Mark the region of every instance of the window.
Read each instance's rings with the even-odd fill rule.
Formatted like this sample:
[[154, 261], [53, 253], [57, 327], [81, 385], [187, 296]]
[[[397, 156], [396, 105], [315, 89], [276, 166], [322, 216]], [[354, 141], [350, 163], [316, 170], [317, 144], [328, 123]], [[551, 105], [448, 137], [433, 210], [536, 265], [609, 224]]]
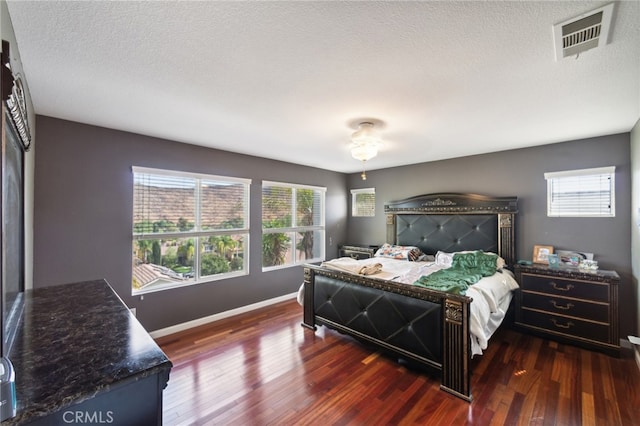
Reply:
[[615, 167], [607, 167], [567, 171], [545, 173], [545, 179], [547, 180], [548, 216], [561, 217], [615, 217]]
[[134, 176], [132, 293], [136, 294], [248, 274], [249, 220], [249, 192], [250, 180], [144, 168], [132, 167]]
[[351, 190], [352, 198], [352, 216], [357, 217], [375, 217], [375, 188], [365, 188], [363, 189], [355, 189]]
[[325, 254], [325, 221], [324, 208], [326, 188], [290, 184], [264, 181], [262, 187], [262, 262], [263, 270], [267, 270], [291, 266], [306, 262], [323, 261]]

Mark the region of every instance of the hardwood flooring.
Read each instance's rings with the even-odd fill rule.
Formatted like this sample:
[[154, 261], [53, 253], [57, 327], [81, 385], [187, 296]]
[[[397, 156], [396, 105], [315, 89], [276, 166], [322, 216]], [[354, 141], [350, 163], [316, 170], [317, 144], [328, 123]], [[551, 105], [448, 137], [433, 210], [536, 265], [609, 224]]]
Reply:
[[168, 426], [189, 425], [399, 425], [640, 425], [640, 372], [630, 351], [626, 351], [618, 358], [522, 334], [503, 326], [493, 337], [485, 354], [473, 359], [472, 389], [474, 400], [469, 403], [440, 390], [438, 378], [405, 366], [340, 333], [321, 327], [315, 333], [300, 326], [302, 315], [301, 307], [293, 300], [158, 339], [159, 344], [174, 364], [164, 396], [164, 424]]

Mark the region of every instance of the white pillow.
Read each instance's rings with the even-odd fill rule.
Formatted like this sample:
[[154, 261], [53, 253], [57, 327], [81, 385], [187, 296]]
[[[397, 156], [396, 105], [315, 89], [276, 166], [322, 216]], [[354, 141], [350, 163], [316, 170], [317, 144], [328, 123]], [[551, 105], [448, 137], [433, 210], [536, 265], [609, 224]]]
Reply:
[[449, 253], [441, 251], [438, 251], [435, 256], [435, 263], [442, 266], [447, 267], [445, 268], [451, 267], [453, 259], [453, 253]]

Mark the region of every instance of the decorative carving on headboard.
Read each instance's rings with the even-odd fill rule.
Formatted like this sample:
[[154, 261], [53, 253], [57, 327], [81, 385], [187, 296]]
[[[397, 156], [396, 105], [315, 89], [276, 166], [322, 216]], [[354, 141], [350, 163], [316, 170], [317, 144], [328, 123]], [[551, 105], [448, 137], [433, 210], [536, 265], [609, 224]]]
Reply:
[[499, 217], [499, 226], [502, 228], [508, 227], [512, 227], [512, 215], [504, 214], [500, 214]]
[[491, 197], [474, 194], [439, 193], [423, 195], [399, 201], [395, 201], [385, 204], [385, 213], [392, 214], [409, 214], [413, 213], [448, 214], [464, 213], [465, 214], [482, 214], [517, 213], [517, 197]]
[[443, 200], [439, 198], [435, 200], [431, 201], [427, 201], [422, 204], [423, 207], [434, 206], [451, 206], [456, 205], [456, 203], [450, 200]]

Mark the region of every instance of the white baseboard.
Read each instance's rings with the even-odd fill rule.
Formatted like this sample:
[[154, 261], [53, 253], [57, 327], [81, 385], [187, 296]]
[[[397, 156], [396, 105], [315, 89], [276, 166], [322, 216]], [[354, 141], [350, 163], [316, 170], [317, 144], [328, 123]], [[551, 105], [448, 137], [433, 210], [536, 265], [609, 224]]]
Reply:
[[634, 350], [635, 358], [638, 368], [640, 369], [640, 346], [634, 345], [635, 346]]
[[203, 325], [230, 317], [236, 315], [252, 311], [264, 307], [292, 299], [297, 298], [297, 292], [288, 294], [249, 305], [226, 311], [176, 325], [153, 331], [149, 333], [153, 339], [187, 330], [191, 328]]

